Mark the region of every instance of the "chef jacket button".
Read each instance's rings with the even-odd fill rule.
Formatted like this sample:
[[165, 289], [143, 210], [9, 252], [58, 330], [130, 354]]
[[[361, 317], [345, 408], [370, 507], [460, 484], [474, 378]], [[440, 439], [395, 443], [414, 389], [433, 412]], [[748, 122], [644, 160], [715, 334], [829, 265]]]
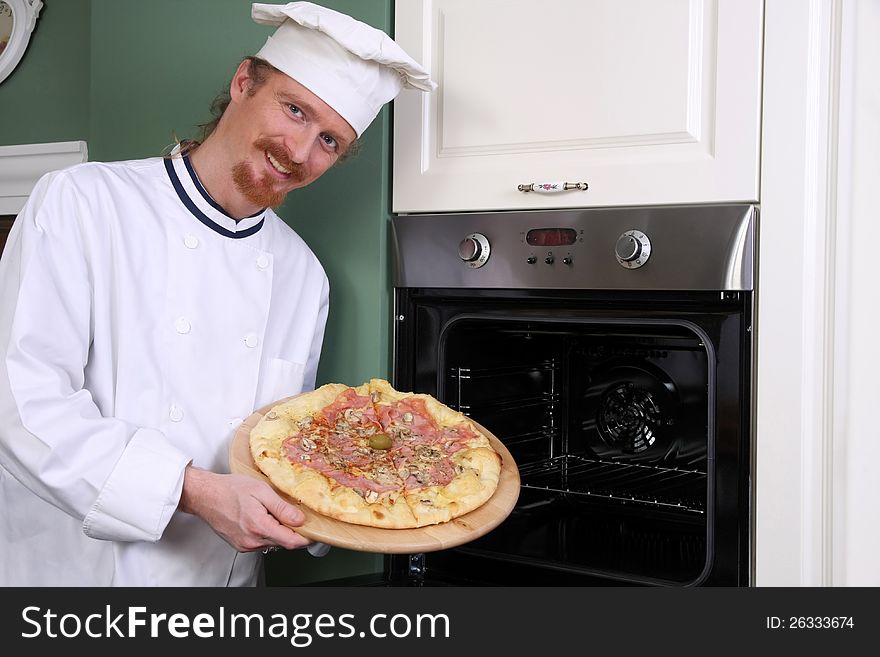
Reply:
[[261, 270], [265, 270], [269, 265], [269, 257], [264, 254], [260, 254], [256, 261], [257, 268]]
[[175, 322], [175, 327], [176, 331], [180, 334], [185, 334], [189, 333], [191, 329], [191, 325], [189, 321], [183, 317], [179, 317]]
[[176, 405], [172, 405], [170, 409], [169, 416], [172, 422], [179, 422], [183, 420], [184, 414], [182, 409]]
[[256, 347], [259, 343], [259, 338], [255, 333], [251, 333], [246, 336], [244, 340], [247, 347], [252, 348]]
[[194, 249], [198, 247], [199, 241], [197, 237], [191, 234], [187, 234], [184, 238], [184, 243], [186, 247], [190, 249]]

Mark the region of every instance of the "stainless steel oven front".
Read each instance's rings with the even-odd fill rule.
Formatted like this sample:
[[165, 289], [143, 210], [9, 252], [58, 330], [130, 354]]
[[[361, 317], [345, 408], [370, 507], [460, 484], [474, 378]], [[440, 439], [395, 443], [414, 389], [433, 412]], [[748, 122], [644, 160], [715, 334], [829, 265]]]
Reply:
[[429, 393], [484, 425], [506, 444], [519, 466], [522, 484], [518, 505], [504, 523], [475, 542], [439, 553], [387, 556], [385, 578], [396, 584], [543, 585], [549, 584], [748, 585], [751, 579], [752, 353], [757, 208], [752, 205], [728, 205], [399, 216], [392, 219], [395, 255], [393, 382], [398, 389]]

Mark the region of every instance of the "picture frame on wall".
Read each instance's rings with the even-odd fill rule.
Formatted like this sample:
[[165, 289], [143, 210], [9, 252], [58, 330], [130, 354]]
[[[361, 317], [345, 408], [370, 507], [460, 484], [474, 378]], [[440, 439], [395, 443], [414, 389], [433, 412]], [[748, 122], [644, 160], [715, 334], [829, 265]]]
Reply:
[[43, 4], [42, 0], [0, 0], [0, 84], [13, 72], [22, 59], [28, 45], [38, 17]]

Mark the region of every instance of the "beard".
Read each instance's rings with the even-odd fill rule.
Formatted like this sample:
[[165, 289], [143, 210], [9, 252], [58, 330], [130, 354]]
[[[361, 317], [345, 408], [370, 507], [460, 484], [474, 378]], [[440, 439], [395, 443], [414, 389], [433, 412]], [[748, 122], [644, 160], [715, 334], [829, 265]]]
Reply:
[[[249, 201], [261, 207], [277, 208], [282, 204], [289, 190], [280, 190], [275, 186], [280, 182], [268, 174], [258, 177], [246, 161], [242, 161], [234, 165], [232, 172], [234, 185]], [[290, 171], [289, 182], [301, 183], [307, 177], [303, 166], [290, 161], [285, 150], [267, 138], [260, 138], [254, 144], [254, 148], [262, 152], [268, 152], [277, 162]]]

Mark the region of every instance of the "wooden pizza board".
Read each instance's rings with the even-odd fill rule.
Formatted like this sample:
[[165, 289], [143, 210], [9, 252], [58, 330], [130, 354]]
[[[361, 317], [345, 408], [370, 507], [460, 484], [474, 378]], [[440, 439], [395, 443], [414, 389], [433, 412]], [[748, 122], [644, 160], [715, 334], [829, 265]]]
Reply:
[[[487, 437], [502, 460], [499, 482], [494, 495], [480, 507], [449, 522], [412, 529], [384, 529], [353, 524], [323, 516], [282, 492], [275, 489], [282, 498], [301, 509], [305, 516], [304, 525], [292, 528], [304, 537], [333, 546], [359, 551], [392, 554], [428, 552], [451, 548], [471, 541], [486, 534], [500, 524], [512, 511], [519, 496], [520, 480], [518, 469], [509, 451], [500, 440], [478, 423], [473, 422]], [[241, 424], [230, 443], [229, 462], [231, 472], [249, 475], [272, 485], [268, 478], [258, 469], [253, 460], [249, 445], [249, 433], [271, 408], [288, 400], [284, 398], [255, 412]]]

